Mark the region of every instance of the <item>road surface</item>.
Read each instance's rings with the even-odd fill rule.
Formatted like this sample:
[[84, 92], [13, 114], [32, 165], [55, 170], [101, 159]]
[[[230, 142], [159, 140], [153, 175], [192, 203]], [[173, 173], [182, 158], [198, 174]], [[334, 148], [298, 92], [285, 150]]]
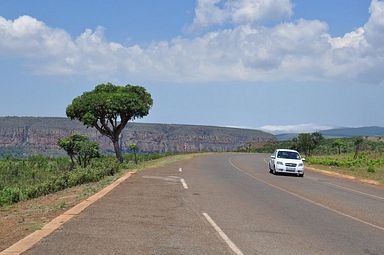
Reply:
[[269, 155], [263, 154], [228, 154], [202, 155], [191, 160], [178, 162], [161, 168], [145, 170], [133, 176], [63, 226], [30, 249], [26, 254], [238, 254], [384, 254], [384, 189], [307, 171], [304, 178], [269, 174], [266, 161]]

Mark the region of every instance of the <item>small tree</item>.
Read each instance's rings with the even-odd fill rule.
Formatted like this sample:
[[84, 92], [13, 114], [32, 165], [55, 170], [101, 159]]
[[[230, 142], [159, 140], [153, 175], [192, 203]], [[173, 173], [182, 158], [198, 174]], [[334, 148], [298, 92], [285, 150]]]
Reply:
[[89, 139], [86, 135], [75, 134], [68, 137], [65, 137], [58, 140], [58, 145], [66, 151], [71, 160], [71, 168], [73, 168], [75, 164], [75, 159], [79, 165], [85, 167], [89, 164], [91, 159], [99, 156], [99, 147], [97, 142], [91, 141]]
[[94, 127], [103, 135], [107, 136], [112, 141], [116, 156], [119, 162], [123, 162], [119, 140], [120, 134], [130, 119], [131, 120], [143, 117], [147, 115], [153, 103], [151, 96], [143, 87], [130, 85], [122, 86], [117, 86], [110, 83], [97, 85], [93, 91], [83, 93], [83, 95], [76, 97], [66, 109], [66, 113], [69, 118], [78, 120], [88, 127]]
[[323, 135], [319, 132], [315, 132], [311, 134], [311, 138], [313, 147], [312, 149], [316, 148], [324, 139]]
[[310, 155], [312, 147], [313, 147], [313, 141], [311, 135], [312, 134], [306, 133], [302, 133], [298, 135], [297, 142], [298, 148], [300, 148], [306, 155]]
[[358, 154], [361, 148], [361, 144], [363, 143], [364, 139], [361, 137], [355, 137], [354, 139], [355, 151], [354, 158], [355, 160], [358, 156]]
[[81, 142], [85, 139], [85, 136], [77, 134], [75, 134], [68, 137], [58, 139], [58, 143], [57, 141], [58, 146], [66, 151], [68, 156], [70, 157], [71, 163], [71, 167], [73, 168], [75, 164], [75, 163], [74, 159], [76, 155], [76, 151], [75, 146], [76, 148], [76, 143]]
[[333, 140], [332, 147], [336, 147], [338, 151], [338, 154], [341, 154], [341, 148], [344, 144], [344, 141], [340, 139], [336, 139], [334, 142]]
[[132, 150], [134, 154], [134, 156], [135, 164], [139, 163], [137, 161], [137, 152], [138, 148], [137, 144], [134, 143], [129, 145], [130, 150]]
[[78, 144], [77, 148], [78, 152], [77, 151], [78, 157], [77, 155], [79, 165], [85, 167], [90, 164], [90, 160], [93, 158], [96, 158], [100, 156], [99, 153], [99, 147], [97, 142], [87, 140], [83, 142]]
[[297, 139], [293, 139], [292, 142], [293, 142], [293, 146], [295, 146], [302, 150], [303, 150], [306, 155], [311, 155], [312, 150], [316, 148], [324, 139], [323, 135], [319, 132], [315, 132], [311, 134], [309, 133], [302, 133], [298, 135]]
[[299, 138], [295, 137], [293, 138], [292, 138], [291, 142], [290, 149], [295, 150], [300, 150], [299, 145], [298, 139]]

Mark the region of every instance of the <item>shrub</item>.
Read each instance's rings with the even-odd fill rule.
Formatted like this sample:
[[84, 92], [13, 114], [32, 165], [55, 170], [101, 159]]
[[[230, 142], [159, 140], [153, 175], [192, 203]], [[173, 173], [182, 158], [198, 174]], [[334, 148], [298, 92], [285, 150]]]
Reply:
[[18, 187], [5, 187], [0, 193], [0, 206], [6, 205], [18, 202], [22, 200], [23, 200], [24, 197], [21, 191]]
[[375, 173], [376, 171], [374, 166], [373, 165], [369, 165], [367, 171], [367, 172], [371, 173]]
[[[113, 176], [121, 170], [133, 167], [133, 162], [126, 161], [124, 164], [119, 164], [114, 157], [104, 156], [93, 159], [87, 167], [81, 167], [79, 166], [71, 171], [65, 171], [71, 167], [71, 163], [69, 159], [64, 157], [60, 158], [45, 158], [42, 156], [32, 156], [25, 160], [11, 159], [11, 158], [0, 160], [0, 206], [2, 206], [18, 202], [22, 200], [30, 199], [45, 195], [78, 185], [86, 183], [99, 181], [106, 176]], [[159, 158], [169, 154], [138, 154], [137, 157], [139, 162]], [[125, 156], [128, 158], [134, 159], [132, 154]]]

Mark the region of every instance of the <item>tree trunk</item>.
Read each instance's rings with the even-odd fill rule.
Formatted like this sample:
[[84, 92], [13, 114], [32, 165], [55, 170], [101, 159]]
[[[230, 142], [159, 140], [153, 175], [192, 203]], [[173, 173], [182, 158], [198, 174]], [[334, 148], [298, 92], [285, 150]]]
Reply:
[[70, 157], [71, 162], [71, 166], [70, 170], [73, 170], [75, 166], [75, 161], [74, 163], [73, 155], [69, 155]]
[[354, 159], [356, 159], [358, 155], [360, 148], [360, 144], [358, 144], [357, 146], [356, 144], [355, 150]]
[[119, 140], [118, 138], [113, 140], [112, 141], [114, 146], [115, 154], [117, 159], [121, 164], [123, 161], [123, 159], [120, 146], [119, 144]]
[[137, 166], [138, 161], [137, 163], [137, 159], [136, 150], [134, 150], [134, 155], [135, 163]]

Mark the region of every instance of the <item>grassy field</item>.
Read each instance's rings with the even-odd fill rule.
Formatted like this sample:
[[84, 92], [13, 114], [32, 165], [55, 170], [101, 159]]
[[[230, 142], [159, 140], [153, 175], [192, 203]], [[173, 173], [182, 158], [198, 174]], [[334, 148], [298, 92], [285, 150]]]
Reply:
[[319, 155], [307, 157], [306, 160], [307, 163], [313, 166], [324, 170], [328, 170], [357, 177], [359, 178], [375, 180], [379, 182], [384, 184], [384, 153], [380, 152], [363, 152], [354, 160], [354, 153], [349, 153], [330, 155]]
[[86, 183], [94, 182], [98, 182], [109, 176], [114, 176], [123, 169], [132, 169], [136, 167], [146, 167], [143, 163], [152, 160], [162, 158], [168, 154], [142, 154], [138, 155], [139, 165], [134, 164], [133, 155], [127, 154], [125, 157], [125, 163], [121, 164], [117, 164], [115, 157], [106, 156], [92, 160], [91, 164], [85, 168], [79, 167], [72, 170], [69, 159], [64, 157], [60, 158], [50, 158], [43, 156], [32, 156], [26, 159], [19, 159], [7, 158], [0, 160], [0, 206], [10, 205], [17, 202], [34, 198], [52, 193], [71, 187]]

